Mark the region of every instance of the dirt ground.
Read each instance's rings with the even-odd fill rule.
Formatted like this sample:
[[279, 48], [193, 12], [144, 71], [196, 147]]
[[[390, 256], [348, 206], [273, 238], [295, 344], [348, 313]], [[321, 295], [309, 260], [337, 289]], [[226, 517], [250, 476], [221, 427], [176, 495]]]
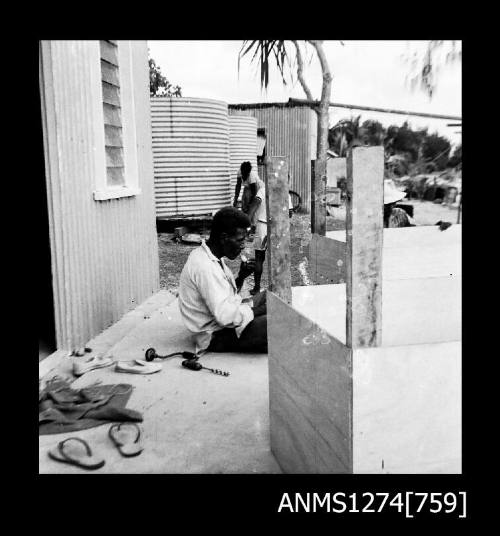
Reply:
[[[180, 274], [189, 254], [197, 245], [173, 241], [173, 232], [159, 232], [158, 237], [160, 268], [160, 286], [175, 293], [178, 288]], [[305, 284], [301, 275], [301, 263], [307, 263], [308, 251], [308, 245], [310, 237], [310, 216], [303, 214], [294, 214], [291, 219], [291, 268], [292, 286], [297, 286]], [[343, 221], [337, 221], [333, 218], [328, 217], [328, 230], [342, 228]], [[236, 275], [239, 268], [240, 259], [232, 261], [225, 259], [226, 264], [231, 268]], [[267, 288], [268, 277], [266, 264], [263, 271], [261, 282], [261, 288]], [[247, 242], [246, 253], [249, 258], [254, 257], [254, 250], [251, 242]], [[251, 275], [245, 282], [243, 290], [253, 289], [253, 279]]]
[[[180, 274], [189, 254], [197, 245], [173, 241], [173, 232], [163, 232], [158, 232], [159, 257], [160, 265], [160, 287], [177, 293]], [[290, 221], [291, 245], [291, 272], [292, 286], [301, 286], [308, 283], [307, 266], [308, 262], [310, 233], [310, 215], [297, 213], [292, 216]], [[457, 224], [457, 208], [425, 201], [412, 200], [408, 202], [414, 206], [414, 220], [417, 225], [433, 225], [440, 220]], [[327, 216], [327, 231], [345, 229], [345, 206], [333, 207], [332, 216]], [[239, 266], [240, 260], [231, 261], [224, 259], [236, 276]], [[266, 262], [261, 281], [261, 288], [267, 288], [268, 275]], [[246, 281], [242, 292], [246, 292], [253, 287], [253, 278], [251, 275]], [[253, 256], [252, 242], [247, 242], [247, 256]], [[199, 229], [202, 234], [208, 235], [208, 228]]]

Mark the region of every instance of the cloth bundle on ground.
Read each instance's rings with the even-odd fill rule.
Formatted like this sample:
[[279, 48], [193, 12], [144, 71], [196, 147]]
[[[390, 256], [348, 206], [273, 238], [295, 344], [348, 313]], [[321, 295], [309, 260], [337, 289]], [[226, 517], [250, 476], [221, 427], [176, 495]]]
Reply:
[[57, 379], [48, 383], [44, 389], [39, 392], [39, 435], [46, 435], [81, 430], [98, 426], [111, 422], [142, 422], [143, 418], [140, 412], [125, 407], [132, 392], [132, 385], [126, 384], [95, 385], [79, 389], [73, 389], [67, 381]]

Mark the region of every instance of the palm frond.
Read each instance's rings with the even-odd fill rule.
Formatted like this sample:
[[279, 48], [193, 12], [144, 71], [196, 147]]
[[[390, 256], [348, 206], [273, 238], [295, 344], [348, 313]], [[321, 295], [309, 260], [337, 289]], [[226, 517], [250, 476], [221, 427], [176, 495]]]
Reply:
[[238, 70], [239, 72], [241, 59], [248, 54], [253, 52], [251, 63], [257, 62], [260, 68], [260, 73], [261, 87], [267, 89], [269, 82], [270, 63], [270, 58], [274, 58], [275, 63], [278, 68], [282, 80], [286, 85], [286, 79], [285, 75], [286, 67], [290, 65], [288, 55], [284, 41], [278, 40], [256, 40], [250, 41], [246, 40], [243, 43], [238, 56]]

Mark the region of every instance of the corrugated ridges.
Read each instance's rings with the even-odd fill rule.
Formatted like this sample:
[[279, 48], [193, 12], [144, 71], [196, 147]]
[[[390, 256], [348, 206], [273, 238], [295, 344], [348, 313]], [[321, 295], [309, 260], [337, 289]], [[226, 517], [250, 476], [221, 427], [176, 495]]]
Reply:
[[310, 147], [314, 136], [314, 114], [309, 107], [301, 106], [277, 106], [265, 105], [261, 107], [249, 107], [245, 109], [239, 109], [230, 105], [229, 110], [230, 117], [239, 117], [252, 116], [257, 118], [257, 128], [265, 128], [267, 140], [267, 155], [272, 156], [287, 156], [290, 162], [291, 188], [301, 196], [303, 209], [309, 210], [310, 205], [311, 159], [311, 153], [315, 153], [315, 147]]
[[[82, 346], [159, 288], [158, 254], [154, 218], [153, 185], [148, 95], [138, 91], [135, 97], [139, 167], [141, 194], [133, 197], [101, 202], [94, 201], [95, 180], [93, 107], [95, 95], [90, 84], [90, 73], [96, 56], [92, 47], [100, 46], [98, 41], [49, 41], [42, 44], [44, 52], [43, 84], [50, 113], [45, 114], [47, 174], [47, 186], [57, 345], [58, 349], [74, 349]], [[134, 78], [137, 88], [147, 87], [147, 48], [145, 42], [134, 42]]]
[[230, 203], [229, 170], [229, 123], [226, 103], [209, 99], [191, 98], [160, 98], [152, 97], [151, 102], [151, 117], [155, 186], [156, 214], [158, 218], [168, 218], [209, 214]]
[[246, 161], [250, 161], [253, 167], [257, 172], [257, 119], [251, 116], [235, 115], [229, 115], [230, 162], [231, 188], [232, 195], [234, 195], [236, 181], [236, 177], [242, 162]]

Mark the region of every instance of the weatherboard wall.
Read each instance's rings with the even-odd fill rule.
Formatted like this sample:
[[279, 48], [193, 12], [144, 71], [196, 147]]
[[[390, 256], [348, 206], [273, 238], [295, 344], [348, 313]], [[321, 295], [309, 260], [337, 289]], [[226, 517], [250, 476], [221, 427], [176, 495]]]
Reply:
[[40, 45], [40, 80], [51, 254], [57, 348], [70, 350], [81, 346], [159, 289], [158, 251], [155, 225], [150, 112], [148, 85], [147, 45], [145, 41], [117, 41], [121, 56], [120, 73], [122, 104], [128, 111], [127, 139], [133, 140], [134, 154], [125, 155], [125, 179], [134, 177], [135, 195], [97, 201], [95, 194], [100, 178], [105, 177], [106, 165], [104, 154], [104, 123], [96, 120], [96, 114], [102, 113], [103, 100], [100, 73], [100, 42], [81, 41], [42, 41]]

